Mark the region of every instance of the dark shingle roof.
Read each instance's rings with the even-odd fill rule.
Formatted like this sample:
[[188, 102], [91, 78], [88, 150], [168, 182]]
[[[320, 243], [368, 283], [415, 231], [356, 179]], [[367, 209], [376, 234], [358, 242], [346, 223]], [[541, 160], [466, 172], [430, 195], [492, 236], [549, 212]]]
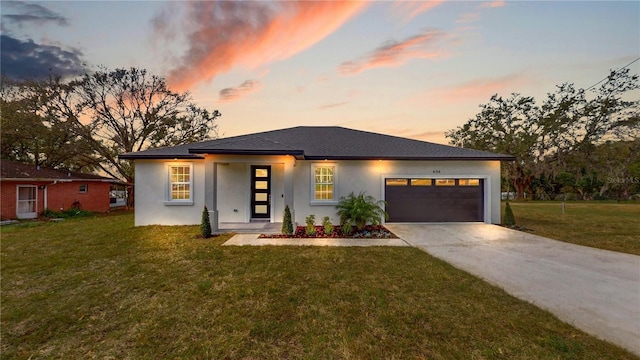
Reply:
[[328, 159], [337, 160], [380, 159], [407, 160], [514, 160], [512, 156], [450, 146], [405, 138], [339, 127], [311, 127], [301, 126], [297, 127], [206, 141], [198, 143], [156, 149], [120, 155], [123, 159], [201, 158], [204, 154], [293, 155], [301, 159], [316, 160]]
[[98, 175], [75, 172], [72, 172], [50, 168], [39, 167], [35, 165], [16, 162], [5, 160], [0, 160], [0, 176], [3, 180], [10, 179], [22, 179], [45, 180], [76, 180], [99, 181], [115, 181], [114, 179], [103, 177]]

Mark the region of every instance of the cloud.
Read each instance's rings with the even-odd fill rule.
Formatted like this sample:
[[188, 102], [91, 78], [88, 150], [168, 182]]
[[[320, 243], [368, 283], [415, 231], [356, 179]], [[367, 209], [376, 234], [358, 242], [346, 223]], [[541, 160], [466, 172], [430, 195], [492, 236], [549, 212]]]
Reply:
[[2, 74], [10, 78], [22, 79], [31, 78], [41, 79], [53, 75], [67, 76], [80, 74], [85, 69], [81, 58], [84, 55], [79, 50], [75, 49], [66, 50], [58, 46], [38, 44], [32, 40], [22, 41], [7, 35], [0, 35], [0, 61], [2, 65], [1, 70]]
[[56, 13], [41, 5], [19, 1], [3, 1], [2, 18], [5, 21], [14, 23], [20, 26], [24, 23], [34, 23], [39, 25], [43, 25], [47, 23], [55, 23], [60, 26], [67, 26], [68, 24], [67, 18]]
[[[413, 139], [432, 142], [443, 144], [447, 143], [445, 136], [445, 131], [431, 131], [415, 132], [415, 130], [406, 130], [402, 136]], [[394, 134], [400, 134], [399, 130], [398, 132], [391, 132]]]
[[219, 102], [223, 103], [235, 101], [253, 92], [260, 90], [262, 86], [261, 82], [254, 80], [246, 80], [240, 85], [234, 88], [225, 88], [219, 92]]
[[479, 13], [463, 13], [456, 21], [456, 23], [467, 23], [474, 22], [478, 20], [480, 15]]
[[370, 69], [380, 67], [392, 67], [399, 66], [415, 58], [436, 58], [444, 55], [441, 51], [432, 49], [434, 44], [444, 37], [444, 33], [436, 30], [429, 30], [399, 42], [395, 41], [390, 41], [379, 47], [369, 54], [356, 60], [343, 62], [337, 70], [343, 75], [354, 74]]
[[[167, 79], [172, 88], [179, 91], [187, 89], [201, 82], [209, 81], [236, 66], [256, 68], [271, 62], [288, 58], [318, 42], [334, 31], [368, 5], [368, 2], [356, 1], [245, 2], [225, 1], [184, 2], [185, 14], [179, 22], [182, 29], [186, 29], [186, 51], [180, 58], [176, 66], [170, 71]], [[156, 37], [163, 38], [169, 36], [174, 19], [165, 12], [161, 12], [152, 21]]]
[[443, 88], [429, 91], [418, 97], [425, 98], [439, 102], [454, 103], [460, 103], [472, 100], [488, 100], [493, 94], [507, 92], [512, 93], [516, 87], [520, 87], [529, 81], [528, 77], [523, 74], [511, 74], [502, 77], [491, 79], [478, 79], [447, 88]]
[[340, 102], [336, 102], [324, 104], [319, 106], [318, 109], [320, 110], [324, 110], [337, 107], [343, 106], [349, 103], [347, 102], [349, 101], [344, 101]]
[[503, 0], [496, 0], [498, 1], [487, 2], [483, 2], [480, 6], [480, 7], [485, 8], [494, 8], [506, 6], [506, 2]]
[[398, 0], [394, 2], [393, 7], [398, 11], [405, 14], [408, 20], [409, 20], [420, 14], [425, 12], [443, 3], [443, 0], [418, 1], [404, 0]]

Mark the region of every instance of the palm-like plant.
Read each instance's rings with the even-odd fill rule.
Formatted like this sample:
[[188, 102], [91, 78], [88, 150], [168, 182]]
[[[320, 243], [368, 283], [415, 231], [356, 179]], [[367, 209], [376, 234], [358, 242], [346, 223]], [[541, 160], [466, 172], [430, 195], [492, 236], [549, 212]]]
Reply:
[[349, 226], [356, 225], [357, 229], [361, 230], [369, 223], [373, 225], [378, 225], [382, 223], [382, 218], [388, 219], [388, 215], [382, 207], [386, 203], [382, 200], [377, 200], [372, 196], [368, 195], [364, 192], [360, 192], [357, 196], [352, 192], [346, 197], [341, 197], [340, 201], [336, 207], [340, 222], [342, 226]]

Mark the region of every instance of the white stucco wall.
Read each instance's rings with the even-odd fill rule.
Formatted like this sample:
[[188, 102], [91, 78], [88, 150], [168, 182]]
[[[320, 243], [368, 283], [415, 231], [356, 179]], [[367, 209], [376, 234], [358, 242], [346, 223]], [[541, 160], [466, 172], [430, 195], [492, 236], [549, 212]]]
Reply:
[[[135, 226], [158, 224], [167, 225], [187, 225], [200, 223], [203, 209], [205, 204], [204, 199], [204, 164], [203, 160], [188, 161], [182, 160], [171, 161], [159, 160], [136, 160], [135, 165]], [[167, 166], [172, 163], [193, 164], [193, 205], [166, 205], [165, 201], [169, 198], [168, 185], [169, 178]]]
[[243, 163], [226, 163], [217, 165], [218, 181], [217, 187], [218, 193], [218, 214], [220, 222], [248, 222], [250, 207], [249, 203], [250, 197], [250, 169], [249, 164]]
[[316, 163], [336, 164], [337, 168], [337, 198], [348, 195], [351, 191], [357, 194], [362, 190], [378, 199], [384, 200], [384, 178], [404, 177], [453, 178], [462, 178], [466, 177], [486, 179], [485, 192], [485, 212], [489, 217], [484, 221], [494, 223], [500, 223], [500, 162], [494, 161], [375, 161], [298, 161], [295, 170], [295, 221], [303, 224], [306, 216], [314, 214], [318, 223], [323, 216], [329, 216], [335, 224], [340, 220], [336, 217], [335, 203], [321, 205], [311, 204], [311, 164]]
[[[250, 165], [271, 165], [272, 171], [271, 194], [271, 222], [281, 222], [287, 191], [285, 184], [285, 168], [293, 169], [293, 202], [294, 221], [303, 225], [306, 215], [315, 214], [318, 224], [324, 216], [329, 216], [334, 223], [338, 223], [335, 208], [336, 202], [325, 204], [312, 204], [311, 168], [314, 163], [333, 163], [337, 166], [336, 181], [337, 198], [362, 191], [384, 201], [384, 178], [402, 177], [457, 178], [469, 177], [485, 179], [485, 213], [490, 215], [485, 221], [500, 224], [500, 163], [496, 161], [357, 161], [294, 161], [291, 156], [208, 156], [206, 160], [183, 161], [157, 160], [136, 160], [135, 226], [155, 224], [178, 225], [199, 224], [205, 203], [205, 166], [204, 161], [217, 162], [217, 207], [219, 222], [250, 222]], [[193, 205], [166, 205], [168, 196], [168, 170], [166, 166], [171, 163], [193, 163]]]

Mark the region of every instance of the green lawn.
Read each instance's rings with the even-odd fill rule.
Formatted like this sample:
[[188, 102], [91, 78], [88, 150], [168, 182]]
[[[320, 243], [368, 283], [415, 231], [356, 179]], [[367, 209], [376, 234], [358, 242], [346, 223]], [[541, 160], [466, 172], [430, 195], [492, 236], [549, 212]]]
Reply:
[[535, 234], [580, 245], [640, 255], [640, 203], [636, 202], [618, 203], [613, 202], [587, 201], [566, 202], [563, 215], [561, 202], [510, 202], [513, 211], [515, 216], [517, 225], [525, 227]]
[[171, 358], [194, 359], [626, 359], [637, 358], [615, 346], [588, 335], [560, 321], [549, 314], [414, 248], [242, 247], [221, 247], [227, 236], [206, 240], [197, 238], [198, 227], [134, 227], [131, 213], [1, 228], [1, 351], [3, 359], [65, 358], [158, 359]]

